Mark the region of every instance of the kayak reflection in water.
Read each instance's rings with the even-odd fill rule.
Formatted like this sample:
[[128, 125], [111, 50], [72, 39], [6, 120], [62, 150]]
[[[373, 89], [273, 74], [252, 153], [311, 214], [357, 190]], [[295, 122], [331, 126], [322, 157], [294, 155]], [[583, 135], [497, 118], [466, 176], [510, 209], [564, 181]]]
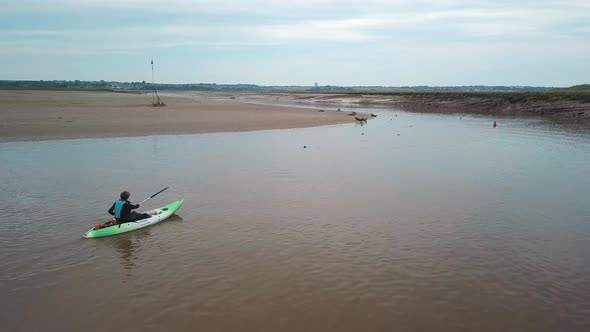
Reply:
[[124, 223], [131, 222], [151, 217], [147, 214], [143, 214], [137, 213], [133, 210], [140, 207], [139, 203], [135, 205], [128, 201], [130, 194], [128, 191], [123, 191], [120, 195], [120, 199], [114, 202], [110, 209], [109, 208], [108, 213], [114, 216], [116, 221], [119, 226]]

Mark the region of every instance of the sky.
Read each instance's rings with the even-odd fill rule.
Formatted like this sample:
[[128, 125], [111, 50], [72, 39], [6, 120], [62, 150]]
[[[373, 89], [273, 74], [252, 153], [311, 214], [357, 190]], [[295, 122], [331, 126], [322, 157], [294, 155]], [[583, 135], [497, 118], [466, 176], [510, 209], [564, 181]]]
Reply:
[[154, 58], [156, 83], [197, 83], [281, 85], [338, 85], [342, 86], [479, 85], [567, 86], [590, 82], [590, 0], [482, 0], [478, 1], [448, 0], [411, 1], [399, 0], [287, 0], [223, 0], [0, 0], [0, 80], [70, 80], [151, 81], [150, 59]]

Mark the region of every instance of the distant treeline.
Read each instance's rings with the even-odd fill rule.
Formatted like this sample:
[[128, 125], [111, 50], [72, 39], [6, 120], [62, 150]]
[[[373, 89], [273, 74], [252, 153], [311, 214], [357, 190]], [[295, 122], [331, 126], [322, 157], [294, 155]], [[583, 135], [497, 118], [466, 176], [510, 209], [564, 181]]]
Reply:
[[273, 87], [266, 87], [249, 84], [221, 85], [204, 83], [192, 84], [152, 84], [144, 81], [140, 82], [127, 82], [105, 81], [56, 80], [52, 81], [12, 81], [4, 80], [0, 82], [0, 88], [8, 88], [37, 89], [41, 88], [56, 89], [107, 89], [115, 91], [119, 90], [126, 91], [149, 91], [154, 89], [161, 90], [183, 90], [206, 91], [244, 91], [263, 92], [273, 90]]
[[[402, 92], [406, 91], [421, 92], [450, 92], [454, 91], [463, 92], [486, 92], [503, 91], [528, 92], [558, 90], [554, 87], [514, 86], [410, 86], [393, 87], [375, 86], [355, 86], [351, 87], [337, 86], [263, 86], [251, 84], [226, 84], [204, 83], [180, 84], [152, 84], [144, 81], [140, 82], [93, 81], [67, 80], [39, 81], [1, 80], [0, 89], [70, 89], [77, 90], [82, 89], [124, 91], [148, 91], [153, 89], [162, 90], [206, 91], [231, 92], [257, 92], [261, 93], [276, 92], [315, 92], [319, 93], [340, 92]], [[580, 90], [588, 90], [589, 85], [581, 86]]]
[[556, 91], [560, 91], [577, 92], [586, 92], [590, 93], [590, 84], [582, 84], [580, 85], [576, 85], [568, 88], [564, 88], [556, 89]]

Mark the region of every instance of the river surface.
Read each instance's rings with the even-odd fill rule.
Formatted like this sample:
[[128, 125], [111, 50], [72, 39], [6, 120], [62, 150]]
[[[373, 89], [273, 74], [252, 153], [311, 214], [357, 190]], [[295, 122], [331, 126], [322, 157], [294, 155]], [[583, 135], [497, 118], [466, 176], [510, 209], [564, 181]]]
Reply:
[[[5, 143], [0, 143], [0, 330], [5, 331], [520, 331], [590, 331], [590, 137], [523, 121], [500, 120], [498, 128], [491, 127], [492, 119], [374, 111], [380, 115], [363, 127], [354, 124], [303, 129], [195, 135]], [[122, 190], [130, 190], [135, 203], [167, 185], [170, 189], [141, 206], [147, 210], [184, 197], [185, 204], [172, 219], [141, 231], [99, 239], [82, 239], [84, 231], [108, 219], [107, 210]]]

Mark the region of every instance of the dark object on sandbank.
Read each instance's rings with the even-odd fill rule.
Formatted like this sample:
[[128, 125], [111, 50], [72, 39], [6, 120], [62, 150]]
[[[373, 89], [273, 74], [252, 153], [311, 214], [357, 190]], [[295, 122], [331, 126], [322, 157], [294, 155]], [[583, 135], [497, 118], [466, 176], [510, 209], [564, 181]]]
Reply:
[[160, 96], [158, 94], [155, 88], [154, 87], [153, 94], [153, 99], [152, 106], [155, 107], [162, 107], [167, 106], [162, 100]]
[[372, 116], [370, 117], [377, 117], [377, 115], [373, 113], [369, 114]]
[[152, 95], [152, 106], [155, 107], [162, 107], [166, 106], [166, 105], [158, 94], [154, 82], [154, 62], [152, 58], [151, 62], [152, 72], [152, 86], [153, 90]]
[[348, 115], [352, 116], [356, 116], [357, 114], [357, 112], [352, 112]]
[[367, 122], [367, 118], [363, 118], [355, 117], [355, 121], [356, 120], [360, 122]]

